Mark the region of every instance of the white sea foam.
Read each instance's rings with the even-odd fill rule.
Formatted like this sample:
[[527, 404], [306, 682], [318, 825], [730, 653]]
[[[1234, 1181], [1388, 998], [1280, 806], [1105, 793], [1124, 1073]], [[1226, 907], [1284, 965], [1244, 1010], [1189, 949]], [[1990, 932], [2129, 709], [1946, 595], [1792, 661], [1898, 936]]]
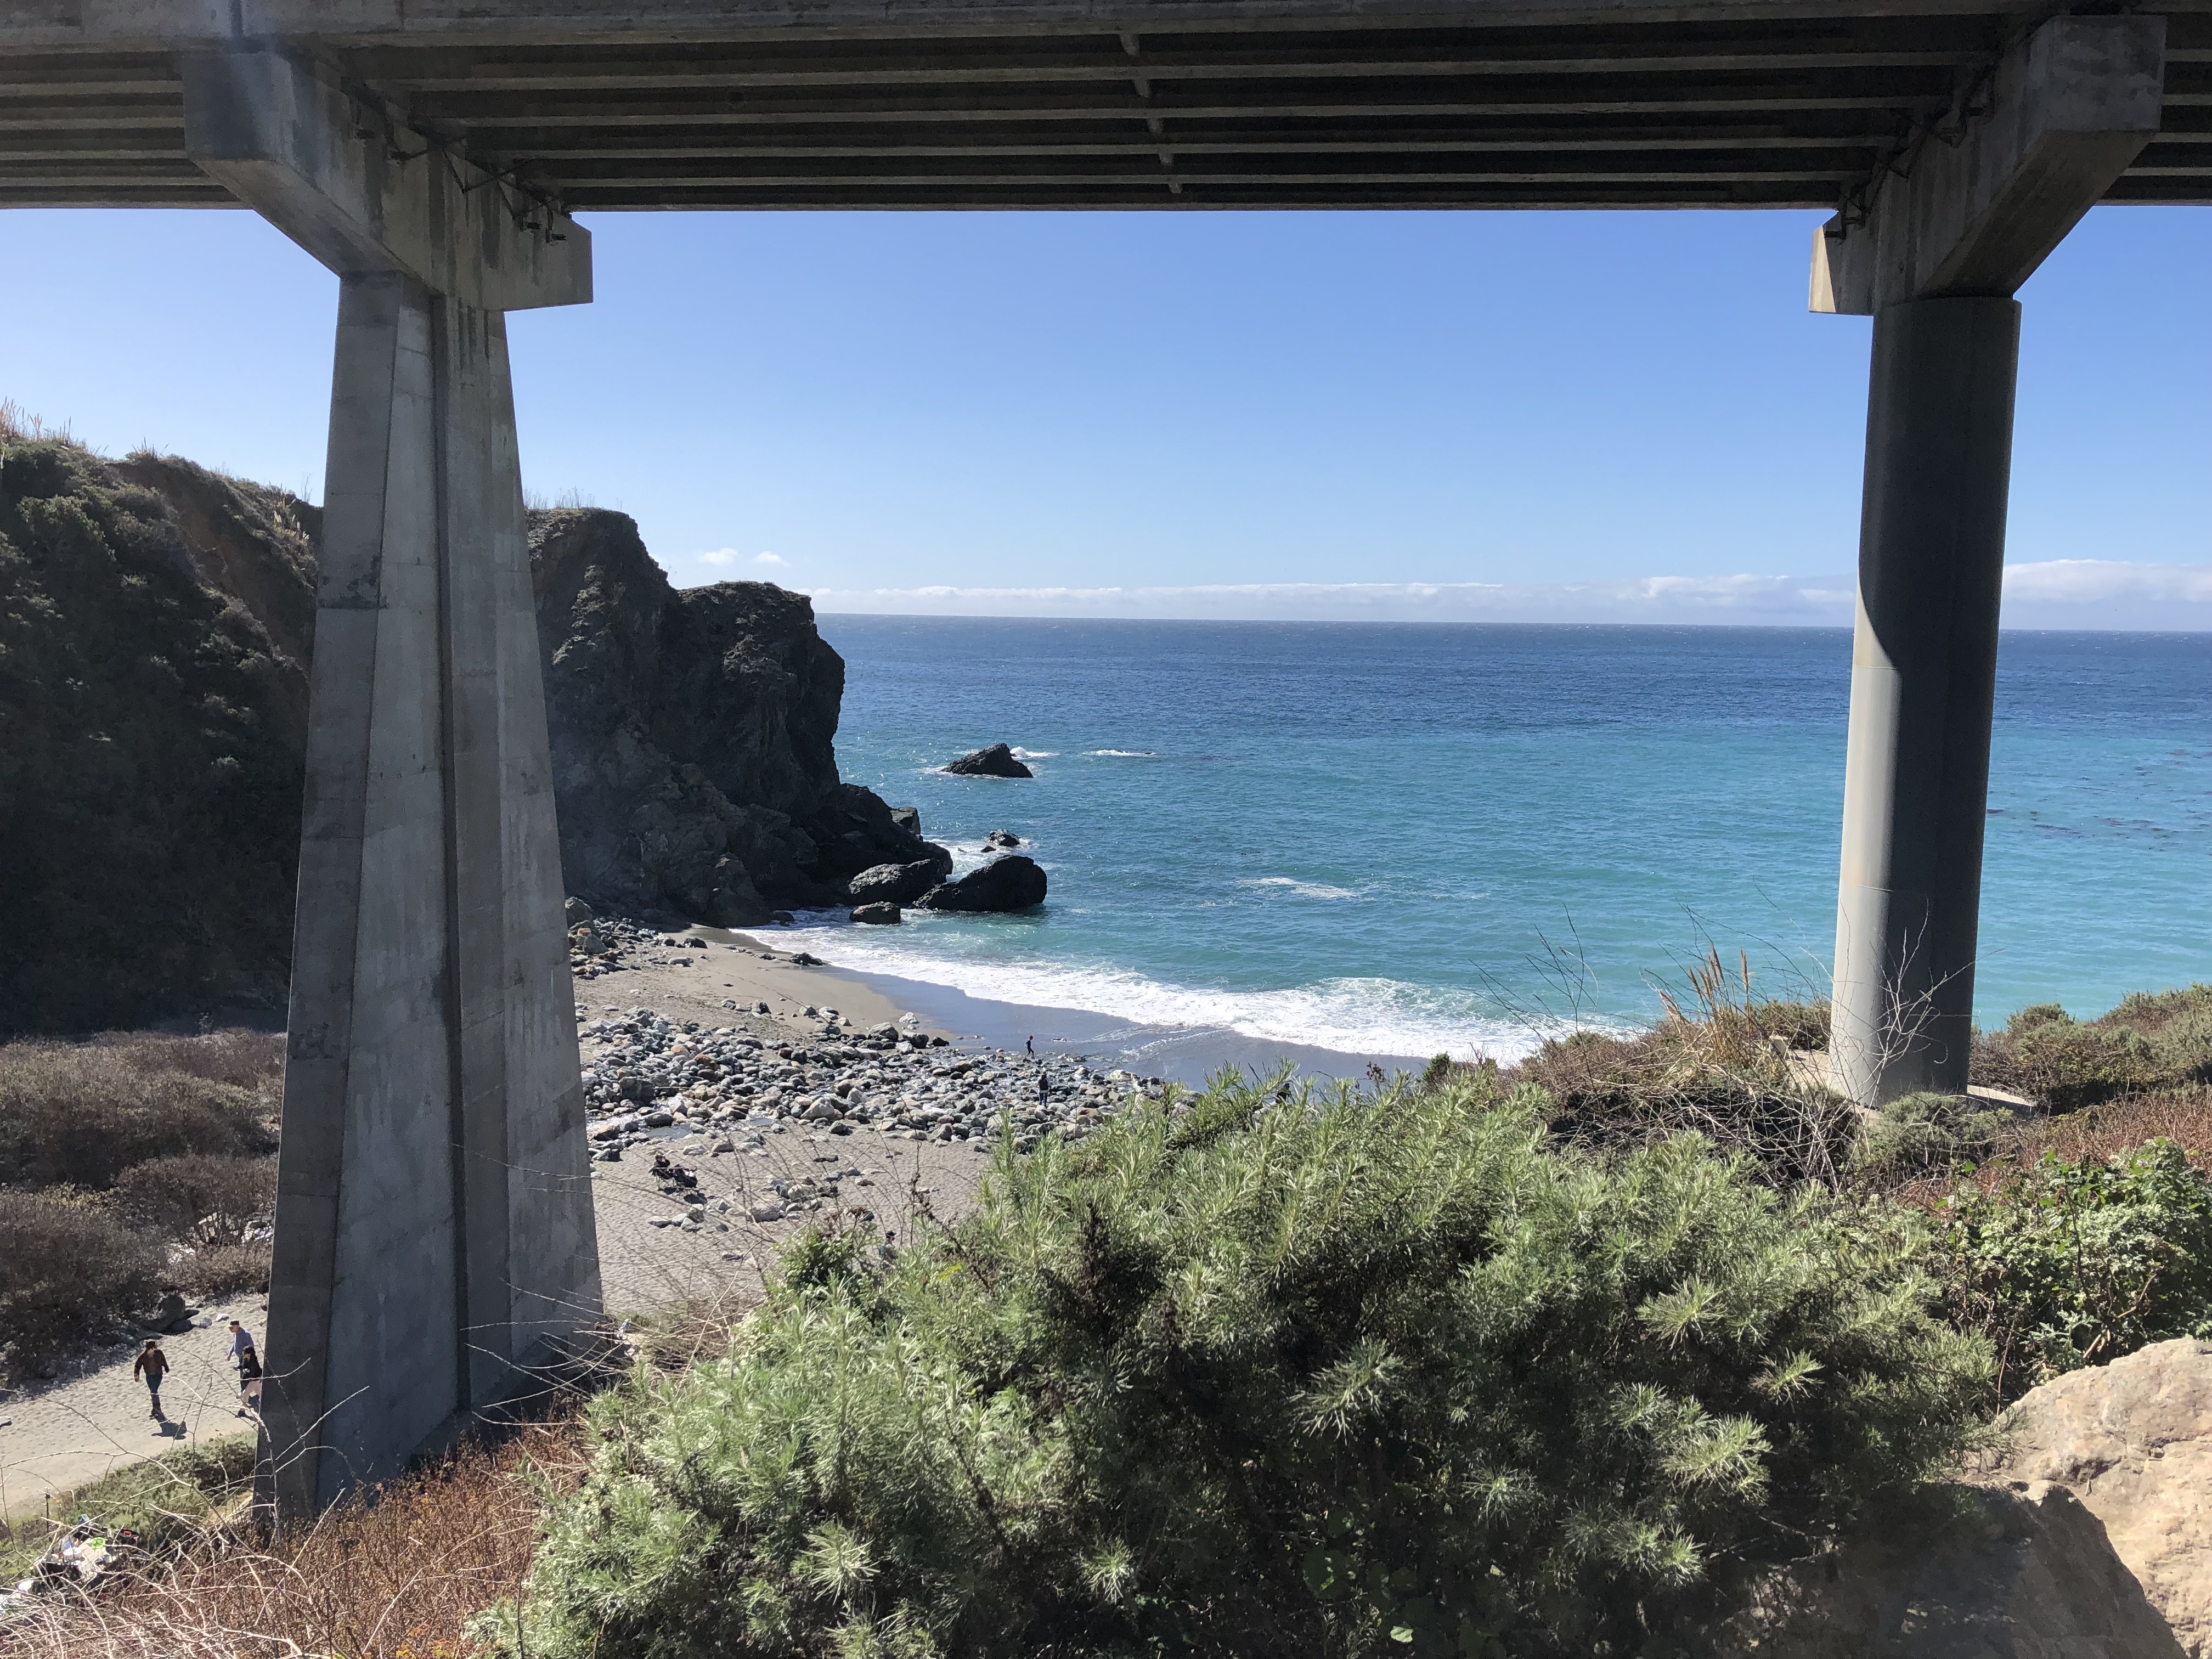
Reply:
[[1011, 754], [1018, 759], [1030, 760], [1058, 757], [1059, 751], [1036, 751], [1017, 746], [1011, 749]]
[[1424, 1056], [1446, 1052], [1460, 1060], [1490, 1057], [1508, 1064], [1532, 1052], [1549, 1032], [1496, 1016], [1474, 994], [1377, 977], [1335, 978], [1278, 990], [1240, 991], [1174, 985], [1127, 969], [1024, 960], [982, 959], [938, 951], [924, 936], [939, 925], [911, 916], [905, 930], [873, 930], [833, 923], [826, 915], [802, 917], [806, 947], [836, 966], [945, 986], [987, 1000], [1090, 1012], [1146, 1025], [1184, 1030], [1227, 1030], [1252, 1040], [1304, 1045], [1352, 1055]]
[[1083, 752], [1086, 757], [1097, 757], [1154, 758], [1158, 757], [1156, 751], [1143, 751], [1113, 749], [1100, 749]]
[[1323, 884], [1304, 882], [1284, 876], [1239, 880], [1237, 884], [1245, 888], [1277, 890], [1303, 897], [1327, 900], [1356, 899], [1363, 896], [1359, 890]]

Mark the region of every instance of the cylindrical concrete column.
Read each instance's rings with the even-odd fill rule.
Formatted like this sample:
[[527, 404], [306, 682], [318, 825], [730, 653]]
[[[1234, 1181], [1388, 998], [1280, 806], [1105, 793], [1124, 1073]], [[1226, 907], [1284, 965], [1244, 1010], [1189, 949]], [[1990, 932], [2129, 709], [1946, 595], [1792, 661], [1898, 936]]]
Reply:
[[1868, 1106], [1922, 1090], [1963, 1094], [1966, 1085], [2020, 314], [2010, 298], [1923, 299], [1883, 308], [1875, 325], [1849, 739], [1831, 1042], [1837, 1085]]

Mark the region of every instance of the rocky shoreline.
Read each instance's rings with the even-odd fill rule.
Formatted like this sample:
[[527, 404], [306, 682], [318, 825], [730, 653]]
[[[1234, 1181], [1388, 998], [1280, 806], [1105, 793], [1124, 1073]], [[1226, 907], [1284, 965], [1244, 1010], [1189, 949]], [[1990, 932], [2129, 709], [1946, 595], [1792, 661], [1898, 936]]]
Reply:
[[[1164, 1079], [1094, 1070], [1080, 1056], [1041, 1055], [964, 1043], [916, 1029], [912, 1019], [864, 1024], [825, 1005], [770, 1019], [767, 1003], [723, 998], [725, 1020], [675, 1018], [644, 1004], [582, 1011], [579, 1028], [591, 1144], [596, 1162], [649, 1161], [655, 1183], [680, 1202], [696, 1182], [680, 1159], [769, 1158], [769, 1137], [798, 1133], [827, 1143], [866, 1128], [889, 1139], [984, 1148], [1004, 1133], [1025, 1152], [1048, 1133], [1079, 1140], [1133, 1101], [1176, 1099]], [[608, 920], [592, 924], [626, 944], [631, 966], [717, 968], [728, 952], [787, 963], [800, 957], [656, 932], [640, 924]], [[775, 1199], [751, 1204], [747, 1219], [769, 1223], [836, 1204], [843, 1182], [866, 1175], [831, 1169], [803, 1181], [776, 1183]], [[699, 1231], [730, 1212], [702, 1200], [662, 1223]]]

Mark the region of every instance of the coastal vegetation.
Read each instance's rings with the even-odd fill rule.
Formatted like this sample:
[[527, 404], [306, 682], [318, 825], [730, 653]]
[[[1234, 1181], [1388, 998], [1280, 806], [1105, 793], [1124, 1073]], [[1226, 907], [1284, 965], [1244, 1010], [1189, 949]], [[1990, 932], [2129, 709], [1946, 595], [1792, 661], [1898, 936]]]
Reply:
[[123, 1334], [169, 1287], [198, 1298], [260, 1287], [270, 1269], [266, 1227], [274, 1208], [276, 1128], [282, 1090], [283, 1038], [276, 1034], [232, 1030], [189, 1038], [143, 1034], [81, 1043], [22, 1042], [0, 1046], [0, 1382], [43, 1375], [75, 1346]]
[[[640, 1342], [636, 1369], [574, 1420], [410, 1476], [303, 1534], [260, 1541], [213, 1501], [77, 1617], [62, 1609], [0, 1644], [7, 1654], [284, 1652], [289, 1640], [388, 1659], [480, 1654], [1490, 1653], [1690, 1651], [1761, 1585], [1851, 1536], [1950, 1527], [1952, 1480], [2009, 1400], [2172, 1336], [2212, 1336], [2212, 1097], [2191, 1033], [2212, 990], [2139, 997], [2092, 1021], [2039, 1010], [1977, 1047], [2014, 1067], [2000, 1093], [1855, 1111], [1825, 1088], [1820, 1007], [1766, 1001], [1710, 965], [1644, 1033], [1568, 1036], [1511, 1069], [1441, 1063], [1357, 1091], [1224, 1076], [1202, 1093], [1131, 1102], [1082, 1139], [1002, 1140], [979, 1208], [889, 1240], [864, 1219], [833, 1218], [789, 1249], [763, 1307], [699, 1339]], [[64, 1212], [151, 1230], [235, 1202], [252, 1112], [275, 1103], [274, 1040], [228, 1037], [174, 1043], [161, 1127], [125, 1115], [130, 1047], [0, 1048], [0, 1076], [52, 1079], [129, 1150], [39, 1195]], [[64, 1170], [43, 1115], [0, 1089], [14, 1166]], [[2078, 1091], [2093, 1068], [2050, 1056], [2118, 1054], [2092, 1104], [2014, 1103], [2027, 1078]], [[453, 1542], [407, 1559], [405, 1539]]]
[[1784, 1194], [1695, 1136], [1604, 1158], [1548, 1139], [1541, 1097], [1478, 1075], [1370, 1098], [1226, 1079], [1188, 1109], [1133, 1109], [1081, 1148], [1003, 1154], [975, 1214], [894, 1255], [865, 1227], [821, 1236], [800, 1250], [731, 1356], [607, 1398], [592, 1411], [599, 1451], [579, 1493], [556, 1506], [510, 1650], [517, 1654], [1142, 1652], [1632, 1652], [1719, 1605], [1736, 1582], [1945, 1470], [1971, 1439], [1986, 1388], [1987, 1348], [1942, 1322], [1917, 1218], [1803, 1186]]

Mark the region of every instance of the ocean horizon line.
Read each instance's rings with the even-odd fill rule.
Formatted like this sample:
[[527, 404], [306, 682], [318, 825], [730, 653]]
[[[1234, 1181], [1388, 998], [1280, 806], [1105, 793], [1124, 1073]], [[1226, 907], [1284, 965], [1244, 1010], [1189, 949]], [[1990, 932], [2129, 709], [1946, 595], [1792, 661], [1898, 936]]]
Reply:
[[[803, 568], [779, 569], [780, 580], [811, 592], [822, 615], [1228, 622], [1357, 622], [1562, 626], [1624, 625], [1850, 629], [1856, 610], [1856, 578], [1850, 574], [1668, 575], [1554, 583], [1290, 581], [1124, 586], [924, 584], [906, 587], [849, 587], [808, 583]], [[2004, 624], [2014, 631], [2182, 634], [2212, 631], [2212, 567], [2102, 559], [2060, 559], [2011, 564], [2004, 568]]]

